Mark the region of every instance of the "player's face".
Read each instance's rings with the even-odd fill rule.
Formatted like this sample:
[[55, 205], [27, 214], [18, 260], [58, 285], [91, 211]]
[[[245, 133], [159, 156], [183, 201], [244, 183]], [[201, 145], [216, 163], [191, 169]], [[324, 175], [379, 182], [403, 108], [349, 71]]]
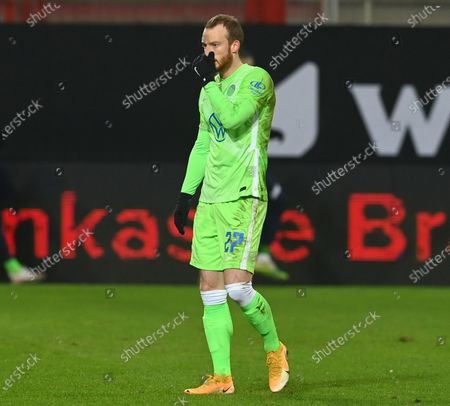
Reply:
[[231, 46], [228, 40], [228, 34], [227, 30], [224, 26], [220, 24], [212, 28], [204, 29], [202, 37], [202, 46], [203, 46], [205, 55], [207, 55], [212, 51], [215, 55], [215, 66], [218, 72], [224, 71], [230, 66], [232, 65], [233, 59], [233, 55], [231, 51]]

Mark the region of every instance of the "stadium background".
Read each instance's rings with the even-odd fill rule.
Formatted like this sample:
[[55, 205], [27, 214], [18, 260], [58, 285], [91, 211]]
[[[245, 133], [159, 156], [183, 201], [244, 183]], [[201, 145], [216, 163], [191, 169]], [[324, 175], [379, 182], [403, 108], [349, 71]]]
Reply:
[[[254, 56], [257, 64], [270, 71], [276, 86], [278, 104], [273, 126], [279, 135], [271, 141], [269, 166], [283, 186], [289, 200], [273, 250], [274, 257], [290, 274], [293, 283], [411, 283], [410, 273], [447, 246], [449, 231], [449, 158], [450, 89], [446, 88], [419, 111], [411, 113], [411, 104], [449, 76], [447, 42], [450, 30], [442, 25], [450, 11], [444, 5], [413, 28], [404, 25], [417, 9], [418, 2], [340, 2], [273, 2], [182, 3], [144, 2], [66, 2], [39, 22], [32, 28], [24, 17], [35, 16], [42, 6], [39, 2], [5, 2], [0, 9], [4, 21], [13, 23], [0, 26], [2, 60], [0, 78], [3, 91], [0, 109], [4, 124], [32, 100], [39, 100], [44, 107], [2, 142], [0, 154], [3, 183], [8, 182], [15, 191], [2, 198], [2, 221], [11, 251], [32, 267], [62, 249], [70, 237], [80, 233], [77, 227], [88, 224], [95, 230], [95, 237], [48, 271], [48, 281], [109, 282], [194, 282], [197, 274], [188, 267], [190, 234], [178, 236], [170, 220], [198, 123], [197, 95], [199, 90], [188, 65], [200, 51], [199, 38], [203, 21], [215, 6], [245, 19], [246, 47]], [[317, 194], [312, 186], [365, 150], [371, 142], [379, 146], [375, 154]], [[330, 20], [313, 32], [285, 57], [278, 57], [276, 70], [272, 61], [283, 52], [283, 45], [321, 11]], [[133, 98], [142, 84], [153, 81], [177, 65], [181, 71], [140, 99]], [[424, 284], [449, 284], [448, 263], [444, 263], [422, 280]]]
[[[0, 221], [12, 254], [28, 267], [40, 267], [86, 231], [95, 233], [62, 260], [47, 267], [43, 283], [14, 286], [0, 270], [0, 405], [250, 405], [449, 405], [449, 260], [445, 250], [449, 243], [449, 166], [450, 74], [448, 48], [450, 9], [447, 1], [424, 4], [417, 0], [69, 0], [51, 2], [61, 7], [43, 15], [45, 3], [39, 0], [0, 0]], [[290, 281], [276, 283], [255, 274], [255, 286], [270, 302], [280, 337], [289, 347], [290, 383], [280, 394], [269, 393], [261, 339], [246, 321], [236, 303], [229, 303], [233, 318], [232, 365], [237, 391], [232, 397], [183, 397], [183, 389], [201, 382], [211, 366], [202, 323], [202, 308], [194, 269], [187, 264], [191, 231], [183, 238], [176, 234], [171, 217], [198, 125], [197, 98], [200, 86], [188, 64], [200, 51], [200, 37], [205, 20], [218, 13], [235, 14], [244, 24], [247, 49], [272, 76], [276, 85], [277, 103], [269, 152], [269, 167], [286, 192], [287, 205], [272, 253], [280, 267], [289, 272]], [[285, 44], [320, 13], [329, 19], [288, 52]], [[336, 348], [343, 335], [375, 313], [378, 317], [355, 337]], [[377, 151], [342, 176], [338, 172], [374, 144]], [[136, 353], [137, 343], [169, 325], [173, 329]], [[34, 105], [36, 111], [17, 126], [17, 114]], [[178, 74], [162, 83], [167, 71], [178, 68]], [[153, 87], [149, 95], [140, 94], [143, 83]], [[425, 274], [416, 284], [411, 278], [413, 271]], [[23, 371], [19, 369], [33, 357], [37, 363]], [[134, 356], [126, 363], [121, 356], [128, 350]], [[124, 105], [135, 97], [139, 99], [129, 109]], [[439, 263], [429, 261], [444, 252]], [[181, 325], [170, 324], [182, 316]]]

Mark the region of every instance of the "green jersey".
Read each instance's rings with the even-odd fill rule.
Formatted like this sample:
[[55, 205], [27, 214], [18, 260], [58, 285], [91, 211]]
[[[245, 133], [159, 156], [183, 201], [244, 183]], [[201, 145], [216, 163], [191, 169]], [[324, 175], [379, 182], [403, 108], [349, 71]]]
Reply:
[[267, 150], [275, 104], [274, 84], [269, 74], [262, 68], [243, 64], [226, 79], [221, 80], [220, 75], [216, 75], [215, 81], [209, 82], [201, 91], [199, 99], [200, 123], [197, 138], [189, 158], [185, 177], [181, 191], [193, 195], [203, 180], [203, 184], [199, 201], [207, 203], [216, 203], [233, 201], [246, 196], [253, 196], [267, 202], [267, 192], [265, 179], [267, 167]]

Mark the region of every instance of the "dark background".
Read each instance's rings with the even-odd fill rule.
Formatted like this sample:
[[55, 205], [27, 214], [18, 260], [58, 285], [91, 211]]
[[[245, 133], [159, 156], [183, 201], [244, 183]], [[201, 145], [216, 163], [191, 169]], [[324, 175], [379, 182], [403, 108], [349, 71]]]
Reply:
[[[11, 136], [0, 150], [0, 159], [9, 161], [94, 162], [113, 162], [184, 161], [195, 139], [198, 123], [197, 100], [200, 87], [189, 68], [126, 111], [121, 102], [127, 94], [132, 94], [143, 84], [154, 80], [184, 57], [191, 62], [201, 51], [200, 42], [203, 26], [34, 26], [0, 26], [0, 83], [2, 90], [0, 101], [0, 116], [5, 124], [32, 99], [41, 99], [44, 109], [20, 131], [20, 136]], [[315, 31], [274, 71], [269, 66], [271, 58], [282, 50], [283, 44], [299, 31], [299, 27], [246, 25], [245, 47], [253, 53], [258, 65], [268, 70], [276, 84], [305, 62], [312, 61], [320, 66], [320, 141], [300, 160], [305, 163], [342, 163], [367, 146], [369, 139], [363, 124], [356, 114], [353, 99], [345, 85], [346, 81], [383, 84], [383, 99], [389, 114], [403, 84], [414, 84], [420, 96], [450, 75], [448, 45], [450, 29], [440, 28], [420, 29], [399, 28], [321, 27]], [[393, 162], [417, 163], [417, 157], [408, 138], [401, 155]], [[450, 154], [450, 144], [447, 137], [433, 163], [446, 163]], [[400, 45], [394, 45], [393, 36], [400, 39]], [[112, 127], [105, 125], [108, 120]]]
[[[40, 208], [49, 218], [49, 256], [64, 246], [61, 240], [63, 192], [73, 191], [77, 197], [75, 223], [79, 223], [90, 211], [108, 206], [113, 209], [97, 226], [95, 238], [104, 249], [104, 256], [94, 259], [81, 246], [75, 259], [65, 259], [48, 272], [49, 281], [108, 282], [194, 282], [197, 272], [183, 260], [174, 259], [172, 249], [189, 250], [189, 242], [179, 237], [167, 226], [183, 179], [186, 162], [197, 132], [199, 84], [189, 68], [128, 110], [121, 105], [125, 95], [137, 91], [140, 85], [154, 80], [184, 57], [190, 62], [200, 51], [201, 26], [36, 26], [10, 26], [0, 27], [0, 117], [0, 129], [35, 98], [45, 107], [0, 144], [0, 157], [3, 184], [10, 183], [15, 191], [6, 193], [6, 185], [2, 187], [1, 205], [4, 224], [12, 206], [19, 215], [21, 209]], [[450, 204], [449, 130], [437, 155], [432, 158], [418, 158], [408, 135], [400, 154], [394, 158], [372, 157], [317, 196], [310, 190], [313, 184], [366, 148], [370, 139], [345, 82], [383, 83], [382, 97], [389, 114], [403, 84], [413, 84], [420, 95], [450, 75], [448, 45], [450, 29], [325, 27], [315, 32], [274, 71], [269, 66], [270, 60], [300, 28], [281, 26], [246, 26], [246, 46], [255, 56], [258, 65], [267, 69], [277, 84], [305, 62], [314, 61], [320, 68], [320, 129], [318, 141], [306, 155], [295, 159], [270, 159], [269, 167], [282, 184], [288, 197], [288, 211], [311, 223], [314, 233], [313, 241], [291, 241], [279, 235], [278, 241], [288, 250], [306, 247], [308, 254], [303, 260], [290, 261], [284, 256], [274, 256], [281, 267], [289, 271], [293, 283], [337, 283], [408, 284], [410, 271], [422, 265], [417, 249], [417, 212], [424, 211], [448, 215]], [[403, 200], [406, 216], [399, 226], [408, 240], [405, 250], [394, 260], [361, 261], [352, 257], [349, 242], [349, 198], [356, 193], [376, 194], [389, 193]], [[154, 259], [123, 259], [111, 248], [114, 235], [125, 227], [143, 228], [140, 223], [118, 224], [116, 216], [125, 209], [145, 209], [157, 219], [157, 253]], [[30, 266], [38, 264], [43, 260], [35, 255], [32, 222], [23, 221], [14, 236], [17, 256]], [[432, 233], [431, 256], [441, 252], [450, 241], [448, 219]], [[418, 284], [450, 284], [449, 261], [445, 260]], [[380, 231], [367, 236], [367, 245], [382, 246], [390, 243]], [[376, 206], [366, 216], [384, 218], [391, 214]], [[285, 221], [281, 231], [296, 228], [291, 222]], [[392, 36], [400, 37], [400, 45], [393, 45]], [[138, 249], [140, 242], [129, 240], [130, 246]]]

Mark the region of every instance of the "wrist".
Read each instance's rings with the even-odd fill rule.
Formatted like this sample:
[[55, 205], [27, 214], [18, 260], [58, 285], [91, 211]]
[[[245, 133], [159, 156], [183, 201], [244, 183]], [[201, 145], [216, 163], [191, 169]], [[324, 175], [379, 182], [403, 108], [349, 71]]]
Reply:
[[202, 85], [205, 86], [209, 83], [214, 82], [215, 82], [215, 77], [217, 73], [210, 73], [212, 74], [205, 75], [202, 79]]
[[178, 202], [181, 203], [189, 202], [192, 198], [194, 196], [183, 192], [181, 192], [178, 199]]
[[203, 87], [206, 89], [214, 87], [214, 84], [217, 83], [213, 80], [214, 81], [210, 81], [204, 84]]

